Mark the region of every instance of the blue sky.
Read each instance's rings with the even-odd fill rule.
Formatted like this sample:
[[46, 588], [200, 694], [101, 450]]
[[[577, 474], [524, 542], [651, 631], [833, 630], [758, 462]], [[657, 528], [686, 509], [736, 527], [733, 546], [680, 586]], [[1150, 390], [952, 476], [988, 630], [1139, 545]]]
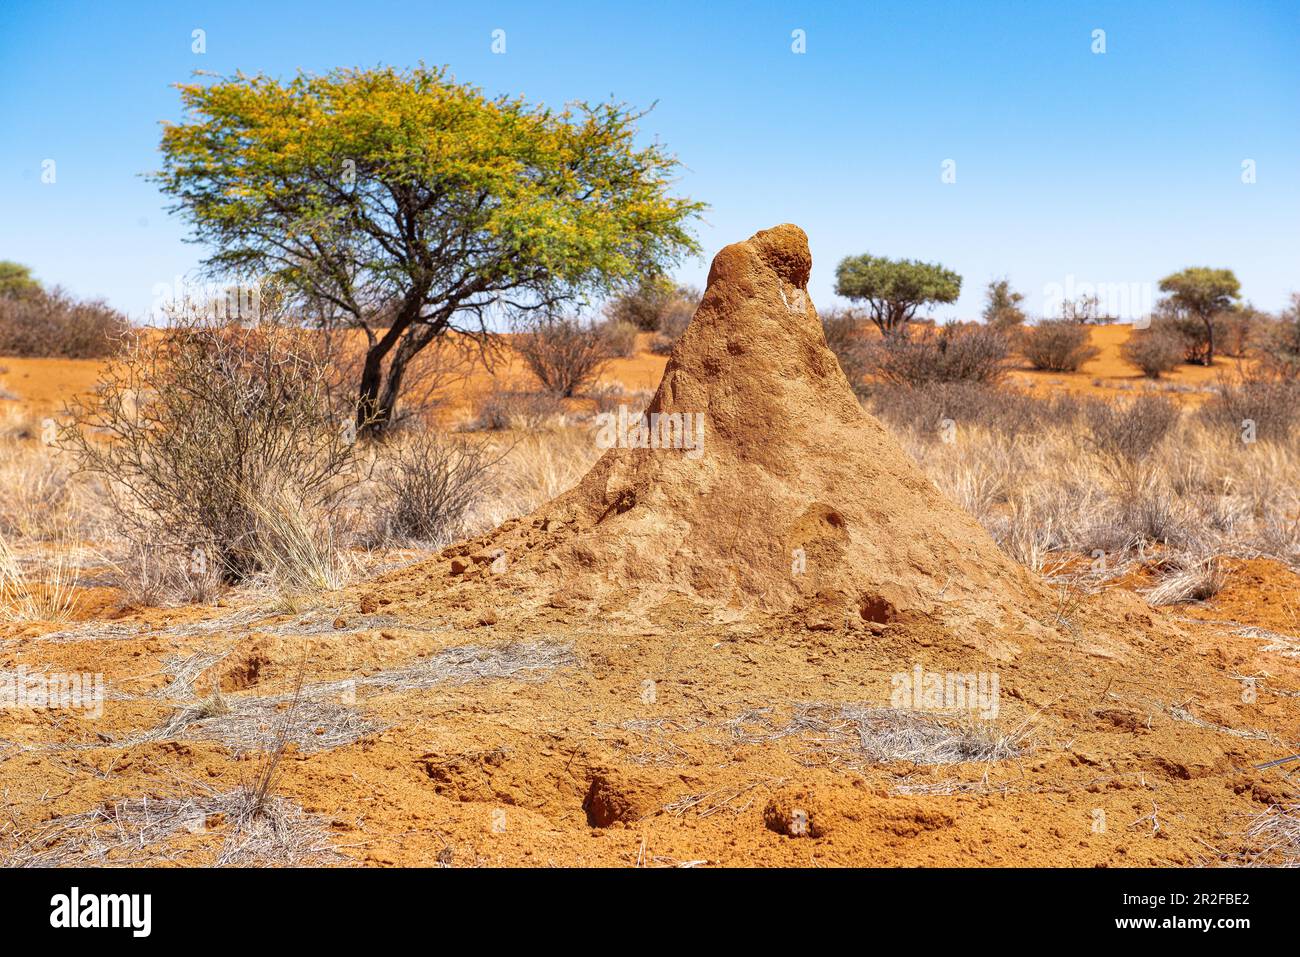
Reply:
[[[175, 84], [197, 70], [281, 74], [343, 66], [447, 64], [462, 81], [552, 104], [611, 97], [656, 109], [642, 121], [643, 133], [663, 140], [687, 166], [678, 188], [712, 206], [697, 232], [706, 254], [678, 270], [679, 278], [702, 285], [709, 259], [723, 245], [785, 220], [806, 228], [815, 254], [811, 291], [820, 306], [832, 305], [835, 263], [860, 252], [939, 261], [965, 276], [962, 298], [935, 313], [939, 318], [977, 316], [986, 281], [1005, 274], [1039, 313], [1050, 293], [1068, 283], [1147, 283], [1188, 264], [1231, 267], [1256, 306], [1276, 310], [1300, 284], [1300, 10], [1298, 2], [1054, 3], [1050, 2], [692, 3], [329, 3], [71, 3], [6, 0], [0, 7], [0, 258], [27, 263], [43, 281], [107, 299], [137, 318], [147, 313], [159, 284], [194, 274], [202, 253], [142, 173], [157, 167], [158, 121], [180, 117]], [[506, 30], [506, 54], [490, 51], [494, 29]], [[194, 29], [206, 31], [206, 54], [191, 52]], [[806, 31], [806, 54], [793, 54], [791, 33]], [[1242, 183], [1242, 162], [1255, 161], [1256, 182]], [[941, 181], [944, 161], [955, 160], [956, 183]], [[41, 182], [46, 159], [55, 160], [55, 183]], [[1106, 53], [1091, 52], [1097, 29], [1105, 31]]]

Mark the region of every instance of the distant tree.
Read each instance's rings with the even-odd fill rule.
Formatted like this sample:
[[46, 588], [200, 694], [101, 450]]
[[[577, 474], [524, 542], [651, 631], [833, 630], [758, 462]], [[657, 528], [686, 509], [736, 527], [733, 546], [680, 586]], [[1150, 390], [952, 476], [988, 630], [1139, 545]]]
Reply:
[[1078, 300], [1063, 300], [1061, 307], [1061, 317], [1064, 321], [1082, 325], [1093, 324], [1098, 325], [1114, 323], [1117, 317], [1101, 313], [1100, 306], [1100, 297], [1095, 294], [1081, 296]]
[[39, 293], [42, 289], [41, 285], [31, 274], [29, 267], [10, 261], [0, 261], [0, 297], [7, 298], [21, 298]]
[[1190, 267], [1160, 279], [1159, 290], [1167, 294], [1166, 301], [1170, 307], [1201, 322], [1204, 330], [1205, 348], [1203, 362], [1207, 366], [1213, 364], [1215, 343], [1215, 317], [1231, 307], [1240, 296], [1240, 283], [1231, 270], [1202, 267]]
[[990, 281], [986, 289], [986, 302], [982, 315], [988, 325], [1005, 330], [1020, 326], [1025, 322], [1026, 316], [1019, 306], [1025, 299], [1023, 294], [1011, 289], [1008, 279], [1004, 278]]
[[843, 259], [836, 269], [836, 293], [852, 300], [865, 302], [871, 319], [886, 336], [905, 332], [907, 324], [921, 307], [936, 303], [952, 303], [959, 297], [962, 279], [960, 275], [939, 265], [911, 260], [896, 260], [864, 254]]
[[579, 104], [558, 112], [509, 96], [489, 97], [475, 87], [457, 83], [442, 69], [341, 69], [320, 77], [301, 73], [287, 82], [259, 75], [180, 85], [186, 119], [165, 127], [161, 145], [164, 168], [153, 177], [194, 228], [195, 238], [216, 251], [204, 262], [211, 271], [255, 281], [269, 279], [297, 296], [323, 326], [361, 330], [368, 346], [357, 384], [357, 427], [380, 431], [392, 421], [409, 363], [427, 345], [451, 330], [486, 337], [492, 312], [552, 314], [563, 303], [606, 292], [636, 276], [660, 272], [697, 246], [687, 228], [704, 205], [669, 193], [680, 163], [661, 145], [636, 146], [638, 113], [616, 103]]

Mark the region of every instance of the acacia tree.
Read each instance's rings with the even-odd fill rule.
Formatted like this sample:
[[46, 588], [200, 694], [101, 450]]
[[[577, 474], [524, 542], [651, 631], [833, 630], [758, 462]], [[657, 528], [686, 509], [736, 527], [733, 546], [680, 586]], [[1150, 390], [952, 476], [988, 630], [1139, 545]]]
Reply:
[[934, 303], [951, 303], [959, 297], [962, 279], [960, 275], [937, 264], [908, 260], [894, 260], [865, 254], [843, 259], [836, 269], [836, 293], [852, 300], [865, 302], [871, 319], [886, 336], [904, 332], [919, 308]]
[[1164, 305], [1169, 309], [1200, 321], [1204, 330], [1203, 365], [1213, 365], [1215, 342], [1215, 317], [1229, 308], [1240, 297], [1240, 283], [1231, 270], [1202, 267], [1190, 267], [1160, 279], [1159, 289], [1168, 295]]
[[12, 261], [0, 261], [0, 298], [15, 299], [26, 298], [39, 294], [43, 287], [31, 274], [30, 268]]
[[658, 272], [697, 247], [688, 227], [704, 205], [669, 193], [678, 161], [659, 144], [637, 148], [635, 122], [643, 115], [616, 103], [578, 104], [558, 112], [511, 97], [488, 97], [476, 88], [455, 82], [443, 69], [343, 69], [321, 76], [300, 73], [288, 83], [257, 74], [178, 85], [188, 117], [163, 129], [163, 169], [153, 176], [194, 228], [194, 238], [215, 250], [204, 262], [214, 274], [277, 282], [317, 323], [363, 331], [368, 346], [358, 383], [358, 427], [378, 431], [391, 422], [410, 360], [438, 337], [452, 331], [486, 337], [492, 313], [552, 312], [565, 301], [610, 290], [643, 274]]

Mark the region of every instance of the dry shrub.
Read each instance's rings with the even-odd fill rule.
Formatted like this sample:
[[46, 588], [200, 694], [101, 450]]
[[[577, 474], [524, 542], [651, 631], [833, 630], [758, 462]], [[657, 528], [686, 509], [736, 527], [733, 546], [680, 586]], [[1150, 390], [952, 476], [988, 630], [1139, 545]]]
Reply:
[[668, 336], [679, 334], [689, 320], [699, 302], [699, 291], [689, 286], [677, 285], [665, 277], [646, 277], [633, 289], [611, 300], [604, 311], [611, 320], [629, 323], [641, 331], [660, 332]]
[[564, 404], [560, 398], [552, 393], [504, 388], [494, 381], [494, 388], [479, 397], [473, 419], [463, 427], [463, 431], [538, 431], [565, 414]]
[[922, 328], [908, 336], [890, 336], [874, 341], [865, 354], [869, 372], [885, 382], [915, 386], [939, 382], [967, 382], [995, 384], [1005, 377], [1010, 349], [1008, 339], [1004, 333], [986, 326], [949, 324], [936, 331]]
[[1251, 349], [1260, 331], [1265, 315], [1247, 304], [1217, 315], [1214, 320], [1215, 328], [1216, 352], [1230, 357], [1239, 358], [1246, 356]]
[[1300, 380], [1289, 380], [1251, 372], [1243, 372], [1236, 378], [1220, 377], [1218, 391], [1201, 407], [1200, 416], [1210, 426], [1234, 435], [1245, 443], [1255, 440], [1285, 442], [1291, 437], [1300, 421]]
[[637, 354], [637, 346], [638, 330], [635, 325], [627, 321], [610, 319], [600, 325], [600, 331], [605, 340], [608, 351], [611, 356], [623, 358], [631, 358]]
[[[1039, 573], [1050, 574], [1066, 560], [1083, 556], [1099, 580], [1121, 574], [1134, 562], [1149, 562], [1155, 547], [1171, 575], [1212, 555], [1250, 557], [1262, 555], [1300, 564], [1300, 445], [1293, 431], [1291, 440], [1242, 444], [1237, 429], [1225, 429], [1199, 413], [1176, 417], [1162, 408], [1133, 422], [1067, 395], [1041, 399], [1029, 394], [957, 383], [915, 389], [893, 386], [872, 391], [869, 404], [936, 486], [969, 509], [1008, 554]], [[1125, 464], [1134, 455], [1141, 459], [1135, 467]]]
[[1087, 439], [1102, 456], [1121, 467], [1125, 467], [1140, 463], [1156, 452], [1180, 418], [1180, 407], [1165, 396], [1154, 394], [1138, 395], [1128, 402], [1093, 400], [1083, 405], [1084, 417], [1089, 430]]
[[1210, 343], [1209, 332], [1204, 321], [1200, 317], [1181, 309], [1169, 298], [1158, 303], [1152, 315], [1150, 329], [1179, 341], [1183, 350], [1183, 361], [1190, 363], [1204, 365], [1209, 355]]
[[593, 402], [596, 413], [616, 413], [620, 407], [627, 407], [630, 416], [640, 415], [654, 395], [648, 390], [629, 391], [621, 382], [599, 384], [588, 390], [587, 395]]
[[820, 316], [827, 344], [836, 357], [851, 387], [861, 394], [865, 388], [864, 382], [871, 370], [870, 352], [870, 340], [866, 334], [866, 320], [857, 310], [834, 308], [822, 312]]
[[1049, 399], [1042, 399], [1023, 391], [993, 387], [977, 382], [940, 382], [916, 386], [887, 383], [873, 385], [868, 400], [871, 411], [896, 428], [914, 430], [921, 434], [939, 434], [946, 420], [958, 427], [979, 427], [1001, 435], [1028, 434], [1071, 423], [1078, 417], [1081, 401], [1069, 394], [1062, 394]]
[[1263, 372], [1271, 377], [1287, 380], [1300, 380], [1300, 293], [1292, 294], [1291, 303], [1278, 318], [1261, 330], [1256, 343]]
[[1184, 345], [1181, 337], [1165, 326], [1155, 326], [1146, 330], [1135, 330], [1122, 347], [1121, 351], [1124, 358], [1137, 367], [1149, 378], [1158, 379], [1162, 373], [1169, 372], [1181, 364], [1184, 358]]
[[1041, 321], [1035, 326], [1025, 330], [1022, 339], [1022, 348], [1027, 359], [1035, 369], [1056, 372], [1075, 372], [1086, 362], [1098, 355], [1100, 350], [1090, 345], [1089, 325], [1062, 319]]
[[477, 443], [427, 432], [402, 436], [385, 447], [377, 479], [382, 492], [384, 536], [423, 542], [437, 548], [455, 540], [463, 533], [466, 514], [485, 491], [486, 472], [495, 463], [485, 447]]
[[564, 398], [572, 397], [593, 380], [611, 357], [609, 345], [600, 328], [588, 322], [566, 317], [540, 317], [522, 321], [511, 343], [530, 371], [545, 390]]
[[116, 351], [120, 342], [130, 330], [130, 324], [125, 316], [101, 300], [78, 300], [62, 289], [57, 288], [19, 297], [0, 296], [0, 354], [24, 357], [51, 357], [73, 359], [92, 359], [108, 357]]
[[266, 552], [255, 504], [284, 496], [307, 514], [328, 514], [358, 476], [354, 421], [339, 421], [330, 403], [330, 370], [318, 338], [302, 331], [270, 325], [248, 328], [182, 320], [161, 334], [131, 339], [121, 359], [105, 371], [92, 396], [74, 405], [74, 425], [64, 428], [61, 439], [82, 470], [102, 476], [130, 540], [159, 542], [185, 555], [199, 549], [230, 583], [261, 570]]
[[668, 355], [689, 324], [700, 299], [700, 292], [690, 287], [678, 287], [678, 294], [658, 316], [655, 333], [651, 340], [650, 349], [655, 355]]

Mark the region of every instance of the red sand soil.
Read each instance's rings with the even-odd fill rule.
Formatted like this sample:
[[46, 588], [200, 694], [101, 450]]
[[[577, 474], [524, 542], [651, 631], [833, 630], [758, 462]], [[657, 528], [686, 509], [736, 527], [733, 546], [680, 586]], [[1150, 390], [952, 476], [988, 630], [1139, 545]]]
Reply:
[[[669, 362], [650, 410], [706, 412], [705, 453], [692, 460], [676, 449], [611, 449], [578, 486], [537, 512], [434, 558], [324, 597], [322, 606], [296, 616], [236, 607], [138, 611], [61, 635], [53, 625], [0, 626], [0, 667], [102, 672], [113, 691], [100, 719], [43, 710], [0, 713], [0, 790], [8, 801], [5, 836], [133, 796], [230, 789], [250, 779], [255, 758], [193, 733], [139, 741], [217, 684], [229, 701], [288, 695], [302, 661], [309, 687], [352, 679], [364, 690], [338, 700], [375, 727], [333, 748], [291, 747], [275, 790], [321, 818], [345, 859], [367, 865], [993, 865], [1122, 866], [1241, 862], [1255, 852], [1244, 831], [1254, 814], [1298, 796], [1286, 767], [1254, 767], [1297, 751], [1300, 642], [1290, 651], [1273, 633], [1294, 634], [1299, 577], [1276, 562], [1234, 563], [1223, 592], [1205, 607], [1162, 613], [1118, 586], [1086, 599], [1047, 586], [1001, 556], [976, 524], [941, 498], [873, 419], [859, 410], [822, 339], [806, 292], [807, 246], [799, 229], [782, 225], [720, 252], [700, 311]], [[999, 677], [997, 728], [1018, 746], [999, 760], [929, 765], [864, 757], [857, 708], [889, 706], [895, 679], [921, 669]], [[383, 684], [386, 674], [453, 659], [537, 664], [532, 670], [488, 669], [412, 689]], [[181, 840], [201, 860], [230, 835], [218, 819]], [[187, 689], [174, 662], [189, 657], [203, 667]], [[803, 548], [806, 570], [794, 575], [789, 552]]]

